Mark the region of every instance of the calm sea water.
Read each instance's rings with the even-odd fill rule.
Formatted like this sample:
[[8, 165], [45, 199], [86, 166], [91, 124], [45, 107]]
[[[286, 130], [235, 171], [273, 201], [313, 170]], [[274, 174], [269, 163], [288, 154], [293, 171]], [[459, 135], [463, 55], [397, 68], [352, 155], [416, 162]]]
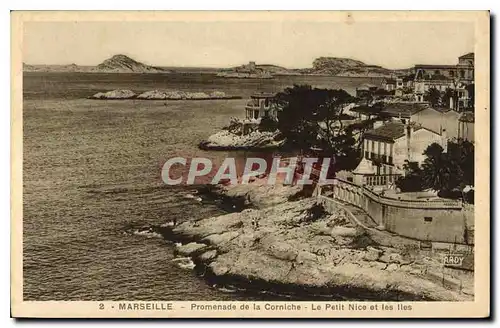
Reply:
[[222, 79], [208, 74], [92, 74], [70, 73], [25, 73], [24, 78], [23, 130], [24, 138], [23, 180], [24, 185], [23, 202], [24, 299], [29, 300], [225, 300], [280, 299], [270, 295], [251, 296], [243, 292], [230, 292], [210, 286], [193, 272], [179, 267], [170, 261], [174, 258], [172, 245], [153, 234], [134, 234], [134, 229], [147, 225], [159, 225], [174, 217], [179, 221], [192, 217], [202, 218], [224, 213], [215, 204], [197, 201], [187, 197], [192, 191], [185, 187], [176, 188], [165, 186], [161, 181], [161, 167], [166, 159], [173, 156], [204, 156], [220, 162], [228, 153], [200, 151], [196, 144], [226, 124], [230, 116], [242, 116], [245, 99], [226, 101], [169, 102], [166, 107], [163, 101], [97, 101], [84, 98], [100, 91], [122, 88], [137, 92], [154, 89], [170, 89], [192, 91], [220, 91], [246, 97], [255, 91], [278, 91], [295, 83], [308, 83], [320, 87], [343, 88], [351, 92], [360, 84], [374, 80], [346, 78], [290, 76], [269, 80]]

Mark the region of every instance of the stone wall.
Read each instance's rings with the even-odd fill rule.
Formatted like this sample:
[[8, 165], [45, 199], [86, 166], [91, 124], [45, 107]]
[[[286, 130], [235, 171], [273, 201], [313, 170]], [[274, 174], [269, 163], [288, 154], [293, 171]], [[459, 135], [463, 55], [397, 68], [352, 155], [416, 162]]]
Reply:
[[356, 184], [336, 178], [333, 188], [333, 197], [337, 199], [354, 205], [364, 210], [378, 225], [386, 230], [406, 237], [425, 241], [469, 244], [473, 244], [473, 235], [470, 224], [473, 220], [474, 211], [472, 206], [463, 207], [460, 202], [451, 200], [425, 201], [399, 200], [382, 196]]

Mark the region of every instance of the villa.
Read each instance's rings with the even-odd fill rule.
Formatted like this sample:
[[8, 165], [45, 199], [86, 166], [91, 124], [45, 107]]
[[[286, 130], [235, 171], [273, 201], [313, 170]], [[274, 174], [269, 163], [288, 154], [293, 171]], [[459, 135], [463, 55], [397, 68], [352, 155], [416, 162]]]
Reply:
[[408, 162], [416, 162], [420, 165], [426, 159], [423, 153], [428, 146], [433, 143], [438, 143], [446, 150], [447, 142], [446, 130], [439, 132], [424, 127], [413, 122], [405, 124], [400, 122], [395, 121], [381, 125], [365, 133], [363, 144], [363, 157], [357, 168], [353, 172], [353, 182], [360, 185], [364, 185], [384, 187], [391, 187], [398, 177], [404, 174], [404, 164]]
[[436, 89], [441, 92], [444, 92], [448, 89], [457, 90], [458, 94], [458, 101], [455, 103], [451, 102], [450, 107], [454, 109], [467, 108], [473, 105], [468, 102], [469, 96], [466, 86], [473, 83], [474, 79], [474, 53], [469, 53], [458, 58], [458, 64], [454, 65], [416, 65], [413, 69], [415, 74], [414, 87], [414, 91], [415, 101], [419, 102], [423, 102], [425, 93], [432, 88]]
[[277, 106], [273, 103], [274, 93], [266, 93], [262, 92], [260, 93], [256, 93], [251, 96], [251, 100], [247, 104], [245, 108], [245, 114], [246, 119], [251, 120], [257, 120], [263, 117], [277, 118]]

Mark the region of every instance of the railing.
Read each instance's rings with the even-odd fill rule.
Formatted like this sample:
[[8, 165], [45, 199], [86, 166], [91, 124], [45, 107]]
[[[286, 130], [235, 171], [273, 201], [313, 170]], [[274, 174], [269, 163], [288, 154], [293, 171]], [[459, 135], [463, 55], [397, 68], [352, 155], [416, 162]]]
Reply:
[[[336, 182], [335, 187], [342, 188], [342, 184], [349, 185], [350, 190], [356, 189], [361, 192], [366, 196], [371, 199], [379, 203], [386, 205], [398, 207], [413, 208], [443, 209], [457, 209], [461, 210], [463, 207], [461, 203], [457, 201], [437, 200], [425, 200], [427, 201], [406, 199], [405, 200], [390, 198], [379, 194], [363, 186], [363, 187], [356, 184], [339, 178], [335, 178]], [[361, 204], [353, 204], [358, 206]], [[336, 195], [335, 191], [333, 195]]]

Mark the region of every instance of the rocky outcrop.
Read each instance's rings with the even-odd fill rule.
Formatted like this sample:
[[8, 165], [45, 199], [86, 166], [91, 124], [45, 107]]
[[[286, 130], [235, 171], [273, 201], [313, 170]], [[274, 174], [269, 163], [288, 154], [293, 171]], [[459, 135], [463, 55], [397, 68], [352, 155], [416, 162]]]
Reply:
[[282, 146], [285, 142], [282, 138], [281, 140], [279, 132], [268, 132], [254, 131], [245, 135], [239, 135], [226, 130], [222, 130], [210, 136], [207, 140], [203, 141], [199, 144], [199, 148], [206, 150], [227, 150], [250, 149], [257, 149], [276, 148]]
[[152, 91], [147, 91], [137, 96], [138, 99], [155, 100], [198, 100], [221, 99], [237, 99], [242, 97], [232, 96], [228, 95], [221, 91], [214, 91], [210, 93], [200, 92], [188, 92], [172, 90], [150, 90]]
[[95, 99], [131, 99], [133, 98], [143, 100], [206, 100], [229, 99], [238, 99], [242, 97], [228, 96], [224, 92], [216, 91], [209, 94], [202, 92], [189, 92], [170, 90], [163, 91], [155, 90], [147, 91], [138, 95], [130, 90], [112, 90], [114, 91], [100, 92], [88, 98]]
[[229, 71], [227, 72], [221, 72], [217, 73], [217, 77], [232, 78], [253, 79], [269, 79], [273, 78], [273, 76], [270, 72], [266, 72], [264, 71], [252, 73], [246, 72], [237, 72]]
[[136, 97], [136, 95], [133, 91], [129, 90], [112, 90], [114, 91], [102, 92], [97, 93], [90, 97], [90, 98], [95, 99], [131, 99]]
[[137, 61], [127, 56], [120, 54], [112, 56], [111, 58], [105, 60], [95, 68], [95, 71], [111, 73], [165, 73], [169, 71], [159, 67], [150, 66]]
[[347, 58], [329, 57], [319, 57], [314, 60], [312, 69], [306, 70], [307, 73], [312, 74], [344, 76], [362, 76], [377, 77], [390, 76], [396, 73], [395, 71], [384, 68], [380, 66], [372, 65], [368, 65], [360, 61]]
[[[280, 292], [331, 295], [353, 300], [439, 300], [443, 301], [472, 300], [471, 296], [448, 289], [435, 280], [426, 279], [425, 272], [440, 267], [440, 263], [436, 263], [423, 256], [403, 252], [397, 249], [377, 245], [345, 218], [344, 210], [340, 207], [328, 212], [312, 198], [295, 201], [282, 201], [283, 190], [275, 189], [276, 194], [282, 195], [267, 203], [258, 203], [260, 208], [198, 220], [188, 220], [172, 229], [171, 238], [184, 241], [186, 245], [182, 247], [182, 255], [193, 257], [198, 267], [202, 267], [206, 278], [225, 282], [246, 284], [245, 288], [271, 289]], [[267, 186], [250, 184], [246, 186], [246, 192], [255, 195], [261, 193]], [[228, 186], [225, 192], [240, 195], [244, 189], [233, 191]], [[268, 197], [273, 193], [267, 190]]]

